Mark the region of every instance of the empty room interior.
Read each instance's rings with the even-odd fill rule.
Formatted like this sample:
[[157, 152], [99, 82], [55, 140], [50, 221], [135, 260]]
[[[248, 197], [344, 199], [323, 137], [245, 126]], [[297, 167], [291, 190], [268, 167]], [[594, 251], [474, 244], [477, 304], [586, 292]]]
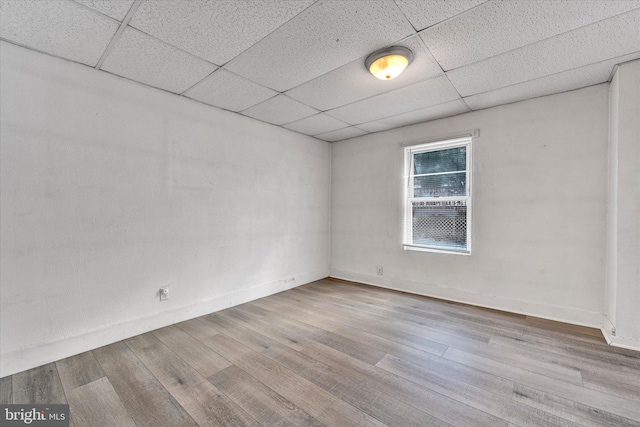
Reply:
[[0, 423], [37, 426], [46, 415], [72, 426], [640, 426], [640, 1], [634, 0], [264, 0], [0, 0]]

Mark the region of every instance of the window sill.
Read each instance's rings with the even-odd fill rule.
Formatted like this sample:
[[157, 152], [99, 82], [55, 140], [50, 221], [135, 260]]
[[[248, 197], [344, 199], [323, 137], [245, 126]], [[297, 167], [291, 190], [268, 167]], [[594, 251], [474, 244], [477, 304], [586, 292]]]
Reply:
[[419, 246], [403, 245], [403, 249], [406, 250], [422, 252], [427, 252], [438, 253], [458, 255], [469, 256], [471, 255], [471, 252], [466, 250], [458, 250], [439, 248], [434, 248]]

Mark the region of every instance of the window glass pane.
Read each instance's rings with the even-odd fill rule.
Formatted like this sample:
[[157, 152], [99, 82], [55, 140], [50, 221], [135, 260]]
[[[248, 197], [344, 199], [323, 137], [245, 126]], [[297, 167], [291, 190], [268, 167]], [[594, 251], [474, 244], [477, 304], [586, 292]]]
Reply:
[[413, 215], [413, 244], [435, 247], [446, 249], [459, 249], [466, 250], [467, 246], [467, 208], [466, 201], [415, 201], [412, 203]]
[[466, 196], [466, 175], [465, 171], [460, 173], [455, 173], [439, 175], [416, 177], [414, 179], [414, 197], [441, 197]]
[[443, 172], [459, 171], [466, 170], [466, 147], [456, 147], [456, 148], [413, 154], [414, 166], [414, 174], [418, 175], [423, 174]]

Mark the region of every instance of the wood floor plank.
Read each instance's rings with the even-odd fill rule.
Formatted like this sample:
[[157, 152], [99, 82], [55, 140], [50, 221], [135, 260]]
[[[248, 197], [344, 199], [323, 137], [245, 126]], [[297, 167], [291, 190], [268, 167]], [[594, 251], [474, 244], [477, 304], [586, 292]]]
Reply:
[[6, 377], [0, 378], [0, 404], [11, 404], [13, 399], [12, 394], [12, 376], [8, 376]]
[[175, 399], [199, 425], [250, 426], [257, 426], [259, 423], [183, 360], [168, 348], [150, 332], [126, 340], [127, 345], [155, 376]]
[[599, 409], [594, 408], [583, 404], [520, 384], [515, 384], [513, 399], [546, 412], [568, 419], [585, 426], [617, 426], [636, 427], [640, 426], [640, 421], [636, 421]]
[[[466, 343], [469, 337], [458, 337], [442, 333], [428, 328], [419, 322], [411, 324], [390, 320], [380, 316], [349, 309], [322, 301], [310, 299], [306, 301], [308, 307], [315, 309], [316, 314], [327, 316], [338, 319], [345, 325], [386, 337], [391, 340], [415, 347], [436, 354], [440, 355], [445, 351], [447, 346], [459, 343]], [[475, 338], [480, 342], [487, 342], [488, 338], [479, 336]]]
[[67, 402], [55, 363], [50, 363], [45, 365], [21, 372], [13, 375], [12, 389], [13, 397], [13, 403], [18, 404], [24, 404], [28, 403], [39, 404], [66, 404]]
[[251, 303], [255, 305], [272, 311], [273, 312], [277, 312], [296, 320], [316, 327], [328, 331], [332, 331], [343, 326], [343, 325], [332, 320], [319, 316], [313, 314], [307, 310], [295, 308], [290, 305], [281, 304], [274, 300], [270, 299], [261, 299]]
[[640, 384], [633, 385], [612, 380], [608, 375], [596, 374], [586, 371], [582, 373], [584, 386], [591, 389], [600, 391], [623, 398], [640, 403]]
[[582, 374], [589, 372], [602, 376], [605, 376], [613, 380], [631, 385], [640, 384], [640, 369], [635, 369], [615, 363], [593, 359], [585, 359], [578, 356], [566, 354], [562, 355], [550, 348], [542, 344], [534, 344], [529, 341], [507, 339], [503, 337], [501, 338], [491, 338], [489, 346], [493, 348], [498, 352], [510, 353], [530, 358], [536, 361], [540, 364], [553, 365], [563, 368], [577, 370]]
[[491, 338], [492, 342], [509, 342], [536, 349], [545, 349], [545, 351], [553, 353], [589, 364], [596, 364], [600, 365], [604, 363], [630, 375], [637, 379], [640, 378], [640, 357], [637, 353], [633, 355], [620, 353], [600, 344], [590, 343], [586, 343], [569, 339], [557, 339], [550, 335], [543, 336], [536, 334], [526, 334], [515, 338], [506, 334], [502, 334]]
[[370, 416], [374, 415], [379, 419], [384, 420], [390, 426], [444, 426], [448, 425], [440, 420], [399, 401], [390, 397], [380, 398], [381, 393], [374, 388], [371, 382], [367, 382], [356, 379], [348, 375], [343, 371], [339, 371], [318, 361], [284, 346], [274, 346], [263, 353], [324, 388], [329, 389], [334, 394]]
[[558, 322], [531, 316], [526, 316], [525, 320], [529, 324], [551, 330], [561, 330], [567, 332], [571, 335], [580, 334], [584, 334], [593, 336], [602, 339], [602, 333], [600, 330], [593, 328], [565, 323]]
[[334, 401], [336, 397], [302, 377], [287, 369], [265, 356], [252, 350], [224, 334], [218, 334], [207, 339], [205, 343], [217, 352], [240, 368], [284, 397], [306, 412], [315, 417], [324, 411]]
[[64, 390], [67, 393], [76, 388], [97, 380], [105, 376], [104, 372], [95, 357], [93, 353], [89, 351], [70, 357], [55, 362]]
[[450, 347], [444, 357], [467, 365], [537, 389], [547, 391], [552, 394], [598, 409], [608, 411], [620, 416], [634, 420], [640, 419], [640, 405], [629, 405], [630, 401], [608, 394], [544, 376], [519, 368], [503, 364], [486, 358], [461, 351]]
[[194, 368], [205, 378], [232, 365], [230, 362], [212, 350], [200, 341], [191, 336], [176, 326], [169, 326], [151, 332], [170, 349], [174, 351], [177, 355]]
[[272, 340], [288, 346], [297, 350], [301, 349], [308, 341], [302, 334], [291, 331], [287, 329], [272, 325], [266, 322], [246, 315], [237, 311], [224, 310], [226, 311], [217, 313], [217, 317], [237, 324], [251, 330], [256, 333], [267, 337]]
[[385, 427], [386, 425], [360, 410], [341, 400], [337, 400], [318, 417], [318, 420], [323, 424], [328, 427], [360, 426], [363, 427]]
[[521, 325], [525, 324], [526, 316], [514, 313], [509, 313], [502, 311], [468, 305], [456, 302], [436, 299], [402, 292], [390, 291], [366, 285], [363, 285], [368, 288], [368, 292], [377, 293], [381, 292], [388, 293], [387, 303], [383, 305], [388, 307], [392, 310], [400, 309], [404, 312], [413, 314], [421, 317], [432, 318], [428, 315], [435, 315], [434, 319], [440, 322], [440, 320], [446, 320], [448, 325], [454, 319], [453, 325], [461, 321], [468, 321], [472, 324], [493, 325], [500, 324], [504, 324], [508, 325], [510, 329], [514, 329], [514, 325]]
[[[506, 426], [507, 422], [428, 389], [421, 387], [414, 383], [380, 368], [369, 365], [359, 360], [319, 343], [314, 342], [302, 349], [304, 353], [313, 358], [333, 367], [349, 376], [358, 380], [371, 387], [398, 399], [439, 419], [454, 425], [483, 426]], [[429, 405], [424, 404], [429, 401]]]
[[269, 338], [254, 331], [229, 320], [218, 313], [214, 313], [202, 317], [203, 320], [210, 323], [214, 328], [255, 351], [261, 352], [277, 342]]
[[[556, 361], [549, 362], [545, 361], [540, 361], [536, 358], [517, 355], [513, 355], [509, 352], [497, 352], [493, 351], [492, 357], [499, 357], [503, 361], [507, 361], [517, 366], [527, 366], [527, 368], [543, 374], [558, 378], [559, 377], [570, 382], [577, 384], [582, 384], [582, 382], [579, 370], [571, 366], [564, 366]], [[463, 340], [459, 342], [454, 342], [450, 341], [444, 341], [458, 348], [469, 350], [469, 346], [475, 346], [474, 351], [484, 346], [478, 345], [471, 341]], [[484, 347], [484, 355], [492, 351]]]
[[121, 341], [92, 351], [96, 359], [100, 364], [104, 372], [130, 415], [138, 426], [147, 426], [152, 427], [160, 425], [172, 426], [195, 425], [188, 413], [180, 406], [147, 367], [136, 357], [125, 343]]
[[[510, 313], [494, 311], [473, 307], [465, 307], [465, 309], [459, 309], [453, 316], [445, 312], [445, 317], [463, 321], [466, 328], [472, 325], [477, 325], [485, 330], [495, 330], [513, 337], [514, 331], [519, 335], [528, 335], [540, 337], [552, 337], [553, 339], [568, 340], [590, 344], [607, 345], [600, 331], [598, 336], [575, 331], [571, 331], [564, 328], [550, 328], [547, 324], [538, 326], [525, 318], [513, 318]], [[497, 335], [492, 332], [491, 335]]]
[[310, 289], [321, 294], [343, 295], [347, 295], [348, 299], [359, 301], [365, 301], [371, 304], [378, 305], [389, 303], [391, 299], [397, 292], [386, 289], [373, 287], [374, 286], [360, 284], [355, 282], [347, 282], [331, 278], [317, 280], [299, 288]]
[[181, 322], [175, 325], [192, 336], [197, 339], [202, 339], [215, 334], [220, 333], [211, 324], [200, 317]]
[[509, 397], [493, 393], [483, 388], [474, 386], [428, 369], [402, 360], [396, 357], [387, 356], [376, 365], [377, 366], [415, 383], [475, 408], [521, 426], [577, 426], [577, 424], [535, 408], [514, 401]]
[[448, 337], [441, 334], [431, 334], [430, 336], [428, 331], [420, 327], [414, 327], [410, 334], [407, 328], [382, 319], [372, 317], [354, 312], [350, 313], [339, 308], [323, 302], [305, 300], [306, 306], [313, 309], [315, 314], [330, 317], [337, 320], [347, 326], [374, 334], [382, 336], [391, 340], [439, 355], [443, 354], [447, 347], [452, 341], [457, 342], [456, 337]]
[[[289, 348], [280, 344], [277, 344], [264, 351], [262, 354], [278, 363], [306, 379], [311, 380], [319, 377], [326, 372], [330, 367], [302, 353]], [[340, 381], [337, 380], [320, 385], [324, 390], [330, 390]]]
[[[397, 308], [404, 313], [399, 316], [391, 310], [387, 310], [387, 314], [394, 314], [394, 320], [390, 322], [379, 315], [371, 313], [371, 307], [367, 306], [364, 313], [356, 308], [358, 307], [352, 304], [355, 310], [344, 311], [344, 307], [333, 307], [342, 313], [347, 319], [344, 323], [357, 329], [373, 332], [379, 335], [384, 335], [390, 339], [414, 346], [421, 345], [423, 350], [438, 354], [442, 354], [448, 345], [464, 346], [473, 341], [484, 343], [488, 342], [488, 337], [463, 330], [458, 326], [448, 329], [446, 333], [442, 333], [442, 324], [433, 325], [429, 326], [422, 317], [407, 317], [405, 312], [409, 309]], [[327, 306], [326, 302], [316, 299], [317, 304], [311, 306]], [[371, 320], [379, 320], [376, 324], [377, 330], [372, 330]]]
[[[490, 331], [493, 338], [502, 335], [498, 332], [504, 332], [506, 338], [518, 338], [529, 337], [544, 340], [540, 342], [552, 348], [559, 347], [565, 351], [567, 346], [589, 347], [588, 352], [602, 352], [622, 363], [629, 361], [628, 357], [634, 361], [632, 367], [638, 367], [638, 352], [606, 345], [603, 339], [593, 336], [565, 330], [559, 333], [559, 329], [537, 326], [525, 320], [513, 318], [512, 314], [500, 312], [495, 313], [489, 310], [470, 306], [465, 306], [463, 311], [458, 312], [447, 310], [437, 310], [438, 314], [436, 318], [444, 324], [454, 322], [463, 324], [467, 327]], [[429, 312], [422, 311], [428, 316], [432, 310], [430, 305]], [[412, 312], [413, 308], [409, 307], [405, 311]], [[545, 324], [552, 322], [544, 320]]]
[[288, 400], [257, 380], [237, 366], [232, 366], [211, 376], [208, 380], [257, 420], [264, 426], [273, 426], [281, 424], [296, 425], [323, 426], [320, 422]]
[[385, 352], [377, 349], [376, 348], [337, 334], [327, 332], [320, 336], [316, 337], [315, 341], [316, 341], [342, 352], [371, 365], [374, 365], [385, 356]]
[[466, 366], [423, 351], [418, 350], [362, 331], [358, 331], [344, 326], [333, 333], [354, 339], [384, 351], [386, 354], [395, 356], [401, 359], [424, 367], [447, 376], [447, 377], [466, 382], [486, 389], [504, 396], [511, 396], [513, 391], [513, 382], [487, 373], [470, 368]]
[[376, 389], [372, 382], [362, 381], [332, 367], [319, 362], [304, 354], [291, 349], [285, 346], [280, 345], [269, 348], [263, 354], [330, 392], [342, 400], [368, 415], [384, 422], [391, 426], [447, 426], [450, 425], [432, 416], [398, 400], [389, 396], [380, 397], [383, 393]]
[[[600, 332], [591, 328], [575, 327], [576, 331], [572, 331], [562, 327], [558, 328], [553, 328], [547, 325], [559, 323], [544, 320], [544, 327], [532, 325], [527, 316], [443, 301], [391, 291], [389, 301], [383, 304], [379, 304], [377, 308], [393, 312], [398, 310], [404, 314], [429, 321], [436, 322], [437, 326], [449, 332], [457, 330], [476, 330], [485, 334], [492, 334], [497, 331], [508, 332], [512, 335], [515, 330], [519, 335], [526, 334], [531, 334], [540, 336], [551, 335], [562, 338], [582, 340], [597, 344], [601, 346], [605, 343]], [[581, 333], [585, 330], [589, 330], [589, 334]], [[370, 292], [377, 292], [377, 289]]]
[[[367, 412], [380, 421], [385, 423], [390, 427], [402, 427], [409, 426], [420, 427], [424, 426], [437, 427], [445, 427], [451, 425], [425, 412], [419, 410], [385, 393], [381, 393], [372, 404], [367, 407]], [[455, 425], [474, 425], [461, 423]]]
[[304, 336], [309, 339], [313, 339], [315, 335], [326, 332], [325, 330], [284, 316], [280, 313], [275, 313], [251, 303], [240, 306], [234, 307], [233, 311], [239, 311], [252, 317], [258, 318], [267, 322], [270, 324], [278, 326]]
[[324, 286], [332, 289], [332, 293], [337, 294], [342, 294], [357, 293], [357, 300], [364, 300], [368, 298], [378, 298], [378, 301], [383, 301], [385, 305], [398, 305], [409, 308], [421, 308], [429, 312], [445, 312], [449, 314], [456, 314], [460, 310], [480, 310], [484, 315], [491, 312], [499, 314], [501, 316], [507, 315], [513, 319], [517, 318], [526, 319], [525, 315], [494, 310], [464, 304], [458, 302], [450, 301], [382, 288], [370, 285], [330, 278], [329, 280], [323, 280], [312, 283], [306, 286], [313, 286], [317, 283], [324, 283]]
[[275, 313], [257, 306], [248, 304], [238, 307], [234, 307], [233, 311], [244, 315], [253, 320], [259, 320], [266, 323], [271, 327], [276, 327], [280, 329], [288, 331], [298, 337], [298, 341], [302, 344], [307, 341], [312, 340], [318, 335], [326, 333], [327, 331], [305, 323], [286, 317], [279, 313]]
[[[394, 325], [401, 325], [402, 329], [424, 338], [449, 345], [453, 345], [457, 342], [473, 340], [483, 343], [488, 342], [488, 335], [492, 330], [486, 329], [473, 328], [477, 325], [464, 325], [457, 319], [452, 319], [429, 312], [420, 311], [416, 313], [412, 313], [412, 308], [393, 305], [386, 305], [373, 306], [369, 304], [354, 303], [348, 305], [348, 313], [355, 313], [367, 319], [377, 319], [382, 323], [390, 323]], [[346, 306], [337, 302], [336, 303], [344, 311]], [[388, 322], [390, 317], [393, 322]]]
[[283, 366], [322, 388], [330, 392], [335, 396], [356, 407], [361, 409], [368, 408], [375, 400], [379, 395], [381, 391], [376, 390], [368, 385], [341, 372], [304, 354], [291, 349], [285, 346], [279, 345], [268, 349], [263, 354]]
[[[364, 382], [330, 366], [328, 370], [323, 373], [320, 377], [313, 380], [320, 383], [328, 380], [336, 382], [330, 392], [337, 397], [371, 415], [370, 409], [382, 392], [376, 388], [372, 387], [370, 383]], [[397, 416], [400, 414], [391, 414]]]
[[120, 426], [123, 427], [136, 427], [136, 424], [130, 416], [110, 383], [106, 377], [101, 378], [74, 388], [67, 392], [67, 396], [70, 409], [75, 425], [81, 426], [104, 427]]
[[583, 385], [583, 379], [581, 370], [575, 367], [553, 362], [536, 357], [529, 353], [511, 351], [505, 348], [499, 349], [490, 345], [486, 346], [468, 346], [464, 348], [457, 348], [465, 351], [469, 351], [475, 354], [483, 356], [511, 366], [522, 368], [539, 374], [574, 384], [579, 385]]

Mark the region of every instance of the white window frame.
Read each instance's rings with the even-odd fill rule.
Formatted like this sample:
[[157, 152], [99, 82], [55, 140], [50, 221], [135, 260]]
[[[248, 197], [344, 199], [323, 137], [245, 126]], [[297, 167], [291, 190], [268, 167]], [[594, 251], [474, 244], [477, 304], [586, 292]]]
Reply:
[[[471, 255], [472, 201], [472, 135], [464, 137], [421, 144], [404, 147], [404, 166], [405, 172], [404, 180], [405, 184], [404, 199], [404, 215], [403, 246], [405, 250], [466, 255]], [[466, 249], [459, 249], [413, 244], [413, 201], [466, 201], [467, 210], [466, 217]], [[466, 196], [444, 197], [414, 197], [414, 170], [413, 163], [415, 154], [461, 147], [466, 146]]]

